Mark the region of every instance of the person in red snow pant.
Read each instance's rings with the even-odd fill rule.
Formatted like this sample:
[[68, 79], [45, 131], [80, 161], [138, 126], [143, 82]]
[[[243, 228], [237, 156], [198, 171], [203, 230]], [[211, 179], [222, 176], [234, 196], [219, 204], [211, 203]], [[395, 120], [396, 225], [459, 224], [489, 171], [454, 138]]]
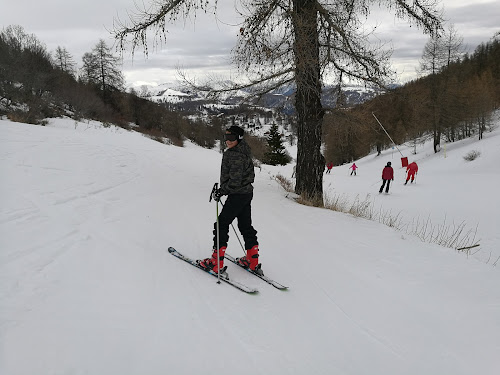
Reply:
[[394, 178], [394, 172], [392, 167], [391, 166], [391, 162], [387, 162], [387, 164], [384, 168], [382, 173], [382, 177], [383, 183], [379, 190], [379, 193], [382, 193], [383, 190], [386, 185], [386, 189], [385, 192], [388, 193], [389, 191], [389, 187], [391, 179], [393, 182]]
[[411, 183], [413, 183], [416, 175], [418, 171], [418, 165], [415, 163], [417, 162], [411, 162], [407, 167], [407, 178], [405, 184], [406, 185], [411, 178]]

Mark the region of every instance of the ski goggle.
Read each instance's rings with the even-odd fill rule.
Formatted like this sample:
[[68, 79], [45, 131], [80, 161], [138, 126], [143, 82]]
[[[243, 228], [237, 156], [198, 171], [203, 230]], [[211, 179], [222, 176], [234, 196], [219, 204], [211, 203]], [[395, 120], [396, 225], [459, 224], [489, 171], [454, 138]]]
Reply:
[[225, 141], [236, 141], [238, 139], [238, 135], [230, 133], [226, 133], [224, 136]]

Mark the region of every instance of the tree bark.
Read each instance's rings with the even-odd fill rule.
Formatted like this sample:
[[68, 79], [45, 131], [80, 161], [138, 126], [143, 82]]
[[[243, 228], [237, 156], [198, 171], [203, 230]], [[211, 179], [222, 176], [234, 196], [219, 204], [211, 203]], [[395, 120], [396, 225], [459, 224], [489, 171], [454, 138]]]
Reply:
[[298, 120], [297, 164], [295, 192], [307, 199], [323, 205], [323, 174], [325, 163], [324, 157], [321, 153], [321, 141], [324, 112], [321, 102], [321, 77], [320, 73], [317, 16], [317, 12], [314, 0], [293, 0], [294, 11], [293, 15], [294, 37], [295, 74], [297, 89], [295, 99], [295, 104]]

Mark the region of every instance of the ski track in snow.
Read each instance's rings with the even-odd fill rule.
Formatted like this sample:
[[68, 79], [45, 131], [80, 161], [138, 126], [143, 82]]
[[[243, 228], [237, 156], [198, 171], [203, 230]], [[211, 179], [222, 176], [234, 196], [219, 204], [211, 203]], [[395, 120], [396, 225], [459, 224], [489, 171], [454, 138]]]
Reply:
[[[197, 374], [208, 369], [217, 374], [342, 374], [419, 375], [423, 374], [496, 375], [499, 363], [500, 303], [498, 269], [487, 263], [423, 241], [382, 224], [323, 209], [302, 206], [289, 199], [274, 179], [274, 174], [291, 175], [292, 166], [257, 168], [252, 220], [258, 233], [265, 273], [291, 288], [282, 293], [228, 261], [229, 276], [261, 291], [256, 297], [247, 295], [172, 257], [166, 250], [170, 245], [196, 260], [210, 255], [216, 205], [207, 201], [219, 173], [221, 154], [188, 144], [183, 148], [162, 145], [137, 134], [114, 128], [104, 129], [93, 123], [68, 127], [68, 120], [55, 119], [45, 128], [0, 121], [0, 166], [5, 177], [0, 185], [0, 344], [0, 373], [10, 375], [53, 374]], [[500, 240], [495, 226], [497, 194], [490, 189], [499, 179], [487, 156], [489, 148], [481, 146], [484, 158], [466, 165], [460, 159], [466, 148], [455, 144], [447, 150], [451, 157], [417, 155], [422, 161], [416, 185], [402, 186], [402, 170], [396, 169], [397, 180], [389, 195], [378, 195], [380, 172], [389, 155], [375, 160], [372, 155], [356, 163], [360, 168], [356, 177], [347, 176], [347, 166], [335, 167], [325, 178], [325, 190], [362, 198], [368, 194], [383, 208], [414, 217], [431, 215], [436, 221], [444, 211], [451, 221], [470, 215], [472, 222], [481, 217], [481, 247], [494, 252]], [[489, 200], [476, 197], [452, 206], [437, 186], [454, 186], [454, 196], [460, 196], [484, 181], [486, 168], [494, 182], [484, 188]], [[236, 257], [243, 252], [231, 228], [228, 253]], [[471, 146], [494, 145], [496, 135]], [[475, 177], [464, 180], [463, 169]], [[429, 190], [437, 200], [429, 200]]]

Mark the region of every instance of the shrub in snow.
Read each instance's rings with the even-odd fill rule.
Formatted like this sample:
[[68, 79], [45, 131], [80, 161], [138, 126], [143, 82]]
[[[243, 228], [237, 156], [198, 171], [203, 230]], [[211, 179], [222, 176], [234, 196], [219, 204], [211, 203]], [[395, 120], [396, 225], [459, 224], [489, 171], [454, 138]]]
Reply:
[[473, 150], [464, 156], [464, 159], [467, 161], [472, 161], [474, 160], [481, 155], [481, 152], [476, 150]]

